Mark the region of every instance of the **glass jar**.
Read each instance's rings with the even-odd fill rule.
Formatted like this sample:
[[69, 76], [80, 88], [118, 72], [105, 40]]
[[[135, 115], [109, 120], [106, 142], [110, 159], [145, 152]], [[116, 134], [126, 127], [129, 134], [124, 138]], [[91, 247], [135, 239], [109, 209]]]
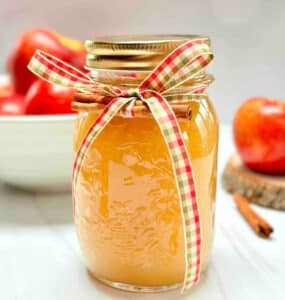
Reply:
[[[183, 229], [179, 201], [170, 160], [166, 146], [158, 126], [148, 111], [136, 114], [134, 118], [126, 118], [116, 115], [89, 148], [80, 171], [77, 184], [75, 222], [82, 251], [89, 271], [96, 278], [110, 285], [126, 290], [147, 291], [165, 290], [179, 286], [183, 282], [185, 270], [184, 245]], [[206, 269], [212, 245], [214, 228], [218, 134], [218, 123], [216, 114], [210, 101], [206, 96], [201, 99], [195, 99], [187, 103], [187, 111], [176, 113], [179, 123], [192, 163], [195, 179], [201, 218], [202, 246], [202, 271]], [[98, 40], [86, 46], [89, 53], [87, 63], [92, 77], [98, 81], [122, 87], [137, 86], [162, 57], [169, 53], [176, 44], [182, 43], [188, 37], [174, 37], [155, 37], [167, 48], [159, 47], [159, 55], [152, 53], [148, 56], [145, 52], [150, 51], [152, 40], [141, 37], [139, 43], [142, 47], [129, 43], [134, 38]], [[78, 97], [73, 106], [80, 111], [75, 129], [74, 150], [77, 152], [88, 130], [100, 112], [100, 107], [95, 108], [89, 103], [81, 103]], [[203, 73], [182, 86], [171, 91], [172, 95], [193, 90], [193, 86], [203, 86], [211, 81], [212, 77]], [[133, 50], [134, 58], [129, 53]], [[96, 57], [92, 51], [98, 52]]]

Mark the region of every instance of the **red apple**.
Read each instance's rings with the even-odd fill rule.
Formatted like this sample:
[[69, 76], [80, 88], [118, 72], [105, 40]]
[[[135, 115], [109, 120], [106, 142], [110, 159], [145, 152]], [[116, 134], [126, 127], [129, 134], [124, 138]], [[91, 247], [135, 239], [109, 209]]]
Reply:
[[255, 97], [248, 100], [240, 106], [234, 117], [233, 131], [235, 143], [239, 154], [243, 162], [250, 168], [258, 172], [274, 174], [285, 174], [285, 102], [278, 100], [271, 99], [260, 97]]
[[37, 77], [30, 72], [27, 68], [27, 66], [32, 56], [37, 49], [43, 50], [76, 67], [82, 69], [85, 61], [85, 51], [84, 46], [81, 42], [61, 35], [55, 32], [44, 29], [33, 29], [22, 34], [17, 41], [7, 60], [7, 69], [11, 77], [16, 92], [19, 93], [25, 94], [32, 83]]
[[12, 94], [12, 95], [1, 97], [0, 98], [0, 116], [5, 116], [9, 115], [10, 116], [20, 115], [24, 115], [25, 111], [25, 105], [24, 96], [22, 95]]
[[47, 82], [40, 79], [35, 80], [26, 94], [25, 104], [26, 102], [26, 114], [64, 114], [75, 113], [71, 109], [71, 103], [73, 99], [75, 91], [71, 88], [64, 87], [57, 85], [51, 84]]

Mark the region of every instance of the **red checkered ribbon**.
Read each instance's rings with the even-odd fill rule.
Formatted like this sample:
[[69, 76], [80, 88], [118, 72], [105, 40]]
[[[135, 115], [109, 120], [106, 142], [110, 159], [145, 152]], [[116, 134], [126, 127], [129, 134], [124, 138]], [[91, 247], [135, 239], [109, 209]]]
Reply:
[[158, 125], [166, 144], [171, 160], [173, 172], [179, 198], [185, 241], [185, 275], [183, 288], [189, 288], [198, 282], [201, 269], [201, 245], [202, 241], [200, 216], [194, 178], [190, 158], [175, 115], [171, 107], [170, 103], [184, 102], [201, 97], [201, 87], [189, 95], [169, 96], [163, 94], [180, 85], [184, 82], [198, 75], [210, 62], [214, 57], [208, 44], [202, 38], [185, 42], [168, 55], [148, 76], [137, 88], [124, 90], [117, 87], [96, 82], [86, 75], [73, 67], [46, 53], [37, 50], [27, 67], [38, 76], [52, 83], [72, 87], [85, 93], [94, 93], [112, 98], [105, 108], [88, 131], [75, 157], [73, 172], [73, 192], [74, 206], [76, 202], [76, 188], [78, 180], [78, 175], [88, 148], [114, 116], [120, 112], [127, 117], [134, 117], [133, 109], [137, 100], [141, 100], [149, 109]]

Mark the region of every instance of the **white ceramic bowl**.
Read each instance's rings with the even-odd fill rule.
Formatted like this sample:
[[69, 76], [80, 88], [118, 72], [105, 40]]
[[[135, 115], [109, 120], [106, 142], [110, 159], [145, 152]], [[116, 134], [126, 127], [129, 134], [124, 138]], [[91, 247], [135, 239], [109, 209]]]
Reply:
[[0, 116], [0, 181], [22, 188], [32, 190], [65, 190], [70, 189], [71, 184], [73, 131], [76, 115], [46, 115], [42, 116]]
[[[0, 181], [4, 182], [17, 187], [29, 190], [54, 191], [65, 191], [71, 189], [71, 179], [73, 152], [72, 154], [73, 132], [76, 115], [67, 115], [18, 116], [0, 116]], [[10, 81], [7, 75], [0, 74], [0, 84], [4, 84]]]

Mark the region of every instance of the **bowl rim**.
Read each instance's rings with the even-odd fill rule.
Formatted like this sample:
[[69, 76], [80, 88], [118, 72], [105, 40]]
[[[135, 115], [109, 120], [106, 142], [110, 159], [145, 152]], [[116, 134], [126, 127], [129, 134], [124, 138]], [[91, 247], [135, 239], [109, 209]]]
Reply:
[[30, 115], [10, 116], [0, 116], [0, 123], [30, 123], [49, 122], [61, 122], [72, 121], [76, 120], [77, 116], [76, 112], [75, 114], [68, 114], [48, 115]]

